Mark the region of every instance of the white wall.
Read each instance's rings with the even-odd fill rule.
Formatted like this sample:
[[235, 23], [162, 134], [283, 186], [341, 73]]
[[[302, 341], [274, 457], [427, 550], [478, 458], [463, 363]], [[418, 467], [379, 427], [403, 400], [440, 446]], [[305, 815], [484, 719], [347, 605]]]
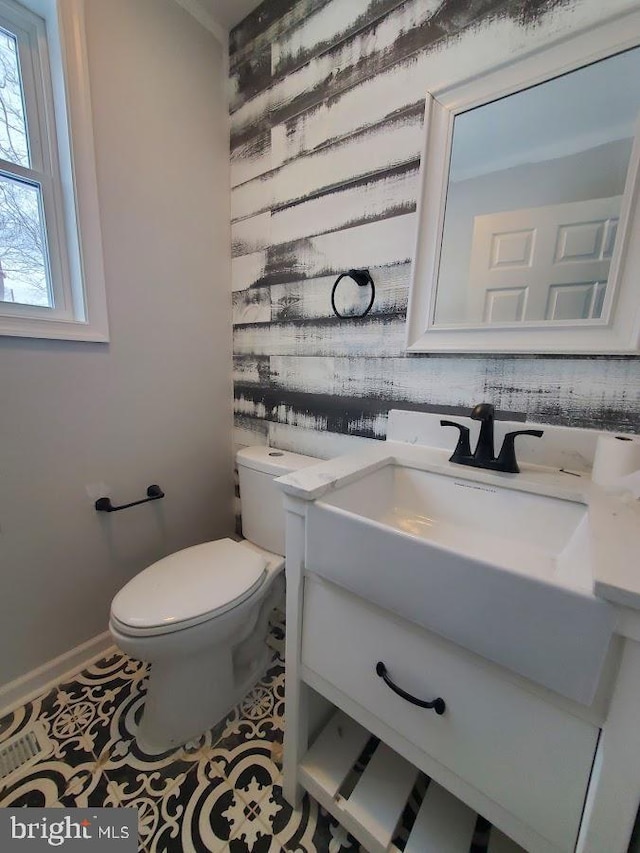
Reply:
[[[232, 531], [231, 362], [228, 209], [228, 137], [221, 48], [214, 38], [172, 0], [87, 0], [87, 41], [92, 93], [98, 181], [111, 333], [110, 345], [1, 338], [0, 348], [0, 685], [105, 630], [111, 596], [124, 582], [150, 562], [175, 549]], [[112, 515], [96, 514], [85, 487], [103, 481], [109, 485], [116, 503], [142, 498], [148, 484], [159, 483], [166, 493], [165, 500]]]

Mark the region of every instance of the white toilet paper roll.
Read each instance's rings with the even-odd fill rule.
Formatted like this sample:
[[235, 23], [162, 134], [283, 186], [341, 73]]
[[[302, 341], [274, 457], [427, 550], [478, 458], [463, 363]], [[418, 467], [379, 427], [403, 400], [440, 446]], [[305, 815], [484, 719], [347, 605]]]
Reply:
[[635, 436], [600, 435], [597, 440], [596, 450], [592, 472], [592, 480], [603, 486], [613, 485], [619, 479], [640, 469], [640, 438]]

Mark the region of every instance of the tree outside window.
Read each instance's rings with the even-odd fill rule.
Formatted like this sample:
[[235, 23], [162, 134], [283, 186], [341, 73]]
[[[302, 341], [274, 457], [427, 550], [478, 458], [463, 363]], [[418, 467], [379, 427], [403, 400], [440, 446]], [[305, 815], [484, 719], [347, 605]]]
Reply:
[[37, 184], [20, 177], [11, 166], [31, 169], [27, 122], [16, 37], [0, 28], [0, 160], [0, 195], [0, 301], [36, 306], [53, 307], [44, 224], [41, 187]]

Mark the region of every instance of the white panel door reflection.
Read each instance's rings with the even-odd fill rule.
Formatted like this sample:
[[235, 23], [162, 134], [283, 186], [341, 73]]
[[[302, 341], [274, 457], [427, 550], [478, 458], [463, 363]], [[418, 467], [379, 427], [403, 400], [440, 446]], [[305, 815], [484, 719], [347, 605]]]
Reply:
[[601, 316], [622, 196], [611, 197], [476, 216], [474, 222], [466, 322], [487, 324], [548, 321], [598, 320]]

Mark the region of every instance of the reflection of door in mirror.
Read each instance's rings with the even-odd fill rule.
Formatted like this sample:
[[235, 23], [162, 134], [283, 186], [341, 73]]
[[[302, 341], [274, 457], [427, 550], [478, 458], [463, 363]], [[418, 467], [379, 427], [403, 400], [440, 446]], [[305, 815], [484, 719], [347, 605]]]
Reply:
[[601, 318], [602, 310], [620, 210], [621, 196], [617, 196], [475, 216], [474, 221], [467, 300], [466, 321], [473, 323], [508, 323], [545, 320], [550, 321], [592, 320]]
[[612, 299], [605, 300], [610, 261], [640, 108], [640, 48], [631, 49], [455, 116], [435, 305], [434, 326], [539, 323], [602, 323]]

